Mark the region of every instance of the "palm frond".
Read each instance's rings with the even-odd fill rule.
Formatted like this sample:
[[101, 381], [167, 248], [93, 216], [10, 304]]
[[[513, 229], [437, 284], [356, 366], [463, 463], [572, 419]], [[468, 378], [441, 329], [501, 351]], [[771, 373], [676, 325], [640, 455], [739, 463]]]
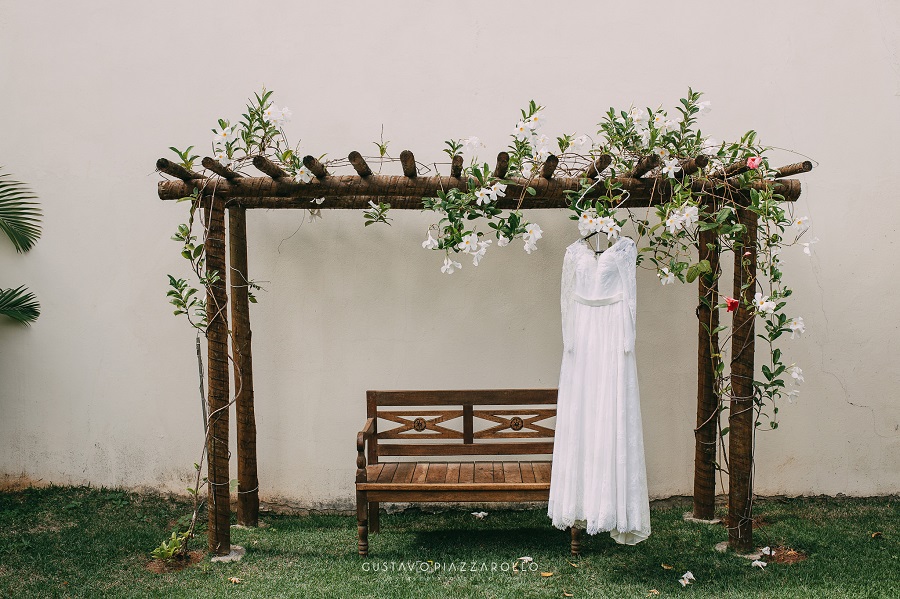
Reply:
[[15, 289], [0, 289], [0, 314], [27, 325], [36, 320], [40, 314], [40, 305], [33, 293], [29, 292], [23, 285]]
[[42, 213], [37, 202], [30, 201], [38, 199], [23, 183], [10, 179], [9, 173], [0, 173], [0, 228], [9, 238], [18, 252], [23, 253], [28, 251], [40, 237]]

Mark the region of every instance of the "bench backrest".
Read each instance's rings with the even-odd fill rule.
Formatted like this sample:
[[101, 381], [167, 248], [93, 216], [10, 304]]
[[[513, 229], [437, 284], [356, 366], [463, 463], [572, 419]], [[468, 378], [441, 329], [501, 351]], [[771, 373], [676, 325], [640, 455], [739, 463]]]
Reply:
[[375, 435], [369, 446], [368, 463], [378, 463], [378, 457], [394, 456], [525, 455], [552, 454], [554, 430], [548, 420], [556, 416], [557, 389], [494, 389], [496, 390], [367, 391], [367, 417], [375, 419]]

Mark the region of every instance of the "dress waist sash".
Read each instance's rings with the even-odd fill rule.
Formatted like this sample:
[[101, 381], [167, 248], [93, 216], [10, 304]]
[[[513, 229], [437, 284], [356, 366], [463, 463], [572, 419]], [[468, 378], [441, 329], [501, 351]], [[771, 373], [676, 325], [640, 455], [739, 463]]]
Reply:
[[576, 302], [591, 306], [603, 306], [621, 301], [625, 298], [621, 292], [612, 296], [601, 298], [586, 298], [574, 292], [572, 294], [572, 299]]

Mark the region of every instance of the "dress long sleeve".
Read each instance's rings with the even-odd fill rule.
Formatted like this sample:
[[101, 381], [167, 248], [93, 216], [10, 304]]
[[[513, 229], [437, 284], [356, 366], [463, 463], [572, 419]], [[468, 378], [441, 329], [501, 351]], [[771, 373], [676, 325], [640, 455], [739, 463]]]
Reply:
[[626, 302], [628, 306], [627, 316], [630, 316], [631, 322], [625, 325], [625, 343], [624, 348], [626, 352], [633, 352], [635, 348], [636, 320], [636, 271], [637, 249], [634, 241], [629, 238], [625, 238], [622, 243], [618, 244], [612, 249], [622, 282]]
[[575, 283], [576, 268], [577, 262], [573, 244], [568, 247], [563, 262], [561, 282], [561, 314], [563, 345], [564, 352], [573, 352], [572, 318], [571, 311], [572, 299]]

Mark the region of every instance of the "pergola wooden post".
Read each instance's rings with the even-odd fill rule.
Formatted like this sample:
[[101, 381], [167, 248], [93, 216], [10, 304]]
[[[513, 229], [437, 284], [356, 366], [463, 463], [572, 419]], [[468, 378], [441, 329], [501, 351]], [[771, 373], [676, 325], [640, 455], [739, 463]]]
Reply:
[[[205, 251], [207, 269], [219, 271], [221, 279], [209, 288], [208, 371], [209, 435], [207, 439], [209, 484], [209, 549], [219, 555], [230, 551], [228, 441], [228, 336], [226, 276], [232, 287], [231, 317], [236, 392], [238, 471], [238, 522], [256, 525], [258, 512], [258, 490], [250, 323], [249, 319], [246, 224], [246, 209], [367, 209], [370, 202], [388, 201], [393, 209], [422, 209], [422, 197], [435, 197], [438, 190], [455, 188], [466, 191], [468, 182], [461, 178], [463, 157], [454, 155], [449, 176], [418, 177], [414, 155], [408, 151], [401, 153], [402, 176], [374, 174], [358, 151], [348, 156], [356, 175], [333, 175], [311, 155], [302, 161], [316, 178], [307, 183], [297, 182], [264, 156], [255, 156], [252, 164], [266, 176], [246, 178], [208, 157], [201, 164], [218, 177], [201, 175], [162, 158], [156, 168], [176, 179], [159, 182], [159, 199], [177, 200], [198, 191], [208, 230]], [[629, 195], [620, 208], [650, 207], [670, 200], [673, 186], [667, 177], [645, 176], [659, 165], [656, 154], [639, 161], [633, 172], [614, 178], [601, 178], [612, 159], [604, 154], [578, 176], [556, 177], [559, 159], [550, 155], [533, 179], [511, 178], [498, 208], [517, 209], [520, 197], [527, 197], [527, 209], [565, 209], [570, 205], [564, 192], [582, 190], [582, 177], [600, 179], [586, 197], [603, 197], [612, 183]], [[752, 484], [749, 465], [752, 461], [753, 313], [742, 306], [736, 314], [732, 366], [731, 456], [729, 513], [738, 515], [739, 528], [729, 530], [729, 541], [733, 549], [752, 545], [750, 518]], [[710, 416], [718, 407], [719, 399], [712, 394], [714, 374], [709, 354], [718, 350], [718, 340], [700, 327], [698, 361], [698, 419], [695, 482], [695, 517], [711, 519], [714, 494], [715, 422]], [[719, 178], [689, 179], [708, 163], [704, 155], [683, 161], [681, 176], [694, 192], [713, 202], [728, 195], [749, 202], [749, 195], [731, 178], [743, 172], [740, 166], [724, 170]], [[750, 182], [749, 188], [770, 189], [793, 202], [801, 193], [800, 181], [780, 178], [809, 171], [813, 166], [807, 162], [780, 168], [775, 180]], [[708, 277], [701, 277], [699, 293], [709, 304], [698, 309], [698, 317], [715, 329], [717, 292]], [[705, 233], [698, 242], [701, 259], [709, 260], [714, 272], [718, 270], [719, 246], [714, 234]], [[748, 248], [755, 248], [756, 222], [745, 209], [740, 219], [749, 226], [745, 241]], [[226, 270], [225, 227], [224, 211], [229, 210], [231, 270]], [[755, 253], [736, 271], [755, 280]], [[506, 175], [509, 157], [501, 151], [494, 172], [499, 178]], [[735, 408], [748, 395], [750, 409]], [[753, 296], [752, 284], [742, 292], [745, 298]], [[320, 206], [309, 202], [325, 196], [326, 202]], [[535, 196], [525, 196], [526, 186], [536, 190]], [[712, 426], [713, 443], [708, 442]]]

